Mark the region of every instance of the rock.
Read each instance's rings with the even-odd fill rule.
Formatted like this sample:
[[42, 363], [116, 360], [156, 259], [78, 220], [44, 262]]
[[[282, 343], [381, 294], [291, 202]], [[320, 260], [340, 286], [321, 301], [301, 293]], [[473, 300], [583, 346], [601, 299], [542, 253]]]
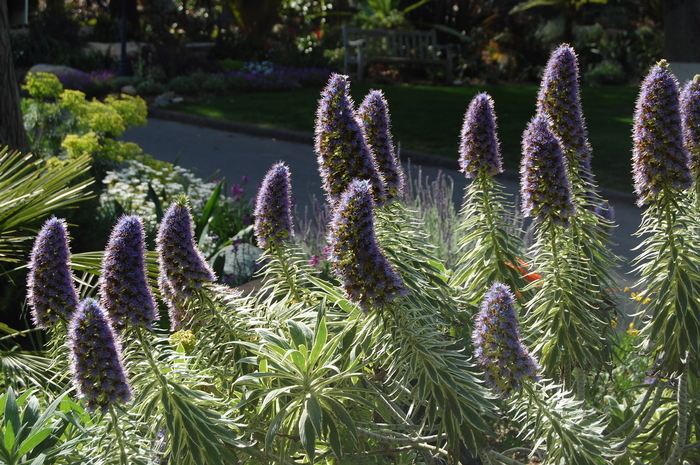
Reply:
[[184, 101], [184, 98], [182, 97], [175, 97], [171, 99], [172, 104], [173, 103], [180, 103]]
[[174, 92], [170, 91], [169, 91], [162, 94], [157, 97], [156, 98], [153, 104], [154, 106], [159, 107], [165, 107], [169, 106], [171, 102], [174, 98], [175, 96]]
[[233, 275], [237, 277], [252, 276], [254, 272], [254, 265], [257, 260], [262, 254], [262, 249], [247, 243], [241, 243], [229, 249], [225, 252], [225, 263], [223, 271], [224, 275]]
[[29, 69], [27, 73], [40, 73], [38, 72], [48, 73], [56, 75], [61, 75], [73, 73], [80, 73], [80, 71], [76, 69], [66, 66], [62, 65], [40, 64], [36, 64]]
[[131, 85], [126, 85], [121, 88], [120, 92], [131, 96], [135, 96], [137, 95], [137, 91], [135, 87]]

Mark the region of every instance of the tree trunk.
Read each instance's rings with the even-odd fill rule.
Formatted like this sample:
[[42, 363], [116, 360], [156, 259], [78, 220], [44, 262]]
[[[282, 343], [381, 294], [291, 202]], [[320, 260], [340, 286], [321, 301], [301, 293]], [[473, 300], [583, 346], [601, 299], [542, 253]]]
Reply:
[[28, 138], [24, 125], [20, 106], [19, 87], [15, 72], [13, 58], [10, 43], [8, 9], [6, 0], [0, 0], [0, 144], [5, 145], [25, 153], [30, 151]]
[[663, 57], [670, 62], [681, 62], [700, 63], [700, 0], [663, 0], [664, 18], [664, 48]]

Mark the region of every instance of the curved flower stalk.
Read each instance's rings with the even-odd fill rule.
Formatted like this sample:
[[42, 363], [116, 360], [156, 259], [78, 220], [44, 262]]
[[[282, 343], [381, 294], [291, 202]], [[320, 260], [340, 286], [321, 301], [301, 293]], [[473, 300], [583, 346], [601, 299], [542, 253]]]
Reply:
[[700, 228], [696, 210], [689, 205], [684, 191], [691, 186], [692, 179], [687, 153], [683, 145], [679, 99], [675, 77], [670, 73], [667, 62], [663, 60], [652, 68], [642, 84], [634, 124], [634, 158], [635, 187], [639, 196], [638, 205], [649, 204], [642, 216], [642, 222], [637, 234], [646, 238], [638, 248], [642, 251], [635, 261], [640, 277], [635, 287], [643, 290], [639, 300], [649, 303], [640, 310], [647, 316], [647, 324], [642, 330], [643, 340], [642, 347], [656, 357], [656, 370], [662, 377], [688, 370], [700, 373], [700, 302], [700, 279], [695, 264], [700, 263], [700, 253], [696, 233]]
[[281, 246], [286, 240], [292, 238], [294, 234], [291, 210], [291, 188], [289, 167], [285, 164], [280, 162], [273, 165], [264, 178], [256, 199], [254, 231], [258, 244], [265, 249]]
[[700, 73], [684, 85], [680, 95], [680, 109], [684, 142], [684, 146], [688, 153], [690, 166], [693, 179], [695, 183], [696, 189], [700, 189]]
[[387, 193], [387, 199], [390, 200], [402, 196], [405, 182], [405, 177], [393, 143], [390, 127], [388, 105], [381, 90], [371, 90], [364, 99], [357, 112], [358, 121], [366, 136], [367, 141], [371, 146], [378, 169], [383, 176]]
[[520, 391], [522, 382], [533, 381], [538, 381], [538, 375], [539, 367], [536, 361], [529, 353], [522, 340], [519, 324], [515, 308], [515, 299], [508, 286], [501, 283], [495, 282], [484, 296], [479, 313], [476, 315], [472, 340], [475, 349], [474, 354], [479, 365], [484, 371], [487, 382], [497, 393], [504, 397], [510, 396], [511, 391]]
[[319, 169], [329, 203], [334, 206], [340, 201], [340, 197], [354, 179], [363, 179], [371, 182], [375, 203], [380, 206], [386, 198], [386, 186], [366, 139], [364, 131], [357, 121], [353, 102], [348, 92], [348, 77], [344, 75], [334, 74], [330, 77], [328, 84], [321, 94], [316, 116], [315, 129], [315, 149], [318, 159]]
[[70, 265], [70, 252], [67, 229], [65, 220], [53, 217], [45, 222], [36, 238], [30, 257], [27, 285], [28, 292], [27, 297], [30, 308], [34, 325], [40, 328], [48, 328], [54, 325], [60, 319], [69, 322], [78, 305], [78, 297], [73, 282], [74, 277]]
[[353, 302], [358, 303], [363, 311], [380, 308], [389, 302], [408, 293], [399, 274], [391, 266], [378, 244], [374, 229], [374, 203], [372, 197], [372, 188], [368, 180], [354, 180], [342, 196], [331, 221], [329, 236], [331, 251], [330, 259], [333, 269], [349, 299]]
[[641, 206], [659, 199], [663, 195], [672, 195], [677, 191], [689, 189], [692, 183], [688, 154], [684, 146], [677, 81], [670, 71], [666, 60], [662, 60], [652, 67], [642, 84], [634, 115], [633, 139], [633, 166], [635, 190], [639, 198], [637, 204]]
[[171, 323], [171, 331], [181, 329], [185, 317], [187, 302], [204, 284], [215, 281], [216, 277], [213, 271], [195, 245], [192, 220], [186, 198], [181, 197], [172, 203], [166, 212], [160, 225], [156, 240], [156, 249], [160, 269], [159, 286], [165, 301], [168, 306]]
[[106, 248], [102, 264], [102, 273], [99, 284], [101, 303], [111, 321], [113, 327], [117, 333], [121, 333], [129, 326], [150, 329], [153, 322], [158, 319], [157, 305], [148, 284], [145, 257], [145, 241], [143, 227], [141, 220], [137, 215], [122, 217], [113, 230]]
[[517, 264], [522, 257], [522, 242], [516, 232], [512, 232], [516, 227], [506, 221], [507, 209], [512, 206], [506, 202], [503, 186], [492, 177], [502, 171], [502, 162], [499, 143], [496, 130], [496, 118], [493, 107], [493, 100], [487, 93], [481, 93], [473, 98], [465, 115], [460, 146], [460, 165], [466, 177], [474, 180], [466, 187], [464, 203], [461, 214], [463, 220], [459, 227], [463, 233], [460, 245], [464, 254], [459, 261], [457, 270], [450, 280], [452, 286], [463, 286], [467, 301], [475, 303], [483, 298], [483, 290], [496, 281], [502, 282], [519, 291], [525, 284], [522, 273], [508, 264]]
[[85, 398], [88, 410], [93, 411], [99, 409], [104, 413], [115, 403], [127, 403], [132, 397], [131, 389], [127, 380], [122, 361], [121, 349], [107, 317], [95, 299], [85, 299], [78, 307], [70, 323], [68, 334], [68, 342], [73, 380], [80, 396]]

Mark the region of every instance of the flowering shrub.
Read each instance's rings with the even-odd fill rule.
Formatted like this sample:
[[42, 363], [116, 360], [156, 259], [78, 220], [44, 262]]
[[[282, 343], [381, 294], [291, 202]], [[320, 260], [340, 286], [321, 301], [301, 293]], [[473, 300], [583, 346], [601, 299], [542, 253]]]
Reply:
[[[460, 216], [459, 256], [454, 266], [437, 257], [419, 214], [399, 198], [376, 200], [374, 178], [361, 169], [348, 181], [332, 170], [334, 158], [361, 157], [359, 166], [372, 166], [374, 156], [358, 126], [356, 109], [344, 93], [347, 77], [334, 75], [318, 106], [319, 163], [329, 194], [328, 256], [334, 276], [328, 280], [291, 237], [289, 171], [283, 163], [273, 167], [260, 194], [256, 232], [266, 248], [261, 258], [262, 288], [249, 296], [217, 283], [195, 240], [207, 223], [193, 219], [184, 196], [172, 201], [159, 226], [156, 250], [145, 257], [150, 289], [167, 305], [171, 328], [142, 325], [141, 306], [125, 300], [102, 307], [92, 299], [61, 300], [60, 315], [73, 315], [68, 329], [62, 318], [43, 318], [53, 342], [46, 348], [57, 374], [55, 389], [43, 392], [32, 408], [51, 412], [63, 396], [71, 396], [74, 430], [56, 431], [45, 451], [70, 463], [116, 462], [191, 465], [258, 463], [357, 463], [375, 455], [413, 463], [470, 463], [523, 465], [532, 458], [551, 465], [698, 464], [700, 429], [697, 413], [700, 384], [700, 255], [697, 239], [700, 224], [685, 150], [676, 82], [661, 61], [643, 82], [635, 120], [635, 170], [643, 213], [634, 302], [639, 302], [639, 318], [631, 323], [617, 309], [614, 259], [608, 258], [608, 220], [586, 208], [593, 176], [568, 176], [567, 149], [556, 122], [542, 110], [530, 121], [523, 140], [524, 214], [532, 215], [534, 241], [527, 244], [509, 212], [513, 207], [495, 175], [501, 162], [491, 98], [480, 93], [466, 114], [460, 153], [465, 174], [472, 177]], [[97, 254], [75, 254], [69, 259], [73, 270], [113, 276], [126, 269], [144, 269], [136, 251], [122, 254], [116, 231], [106, 251], [103, 272]], [[64, 222], [55, 219], [37, 239], [32, 269], [66, 269], [68, 245]], [[5, 456], [15, 458], [14, 425], [20, 423], [13, 391], [8, 392], [2, 412]], [[56, 289], [51, 280], [33, 279], [29, 293], [34, 305]], [[79, 292], [89, 296], [97, 287], [110, 286], [109, 301], [119, 279], [90, 279], [86, 274]], [[516, 432], [515, 447], [503, 445], [506, 430]], [[119, 322], [121, 338], [113, 337], [110, 322]], [[49, 244], [58, 244], [59, 254], [44, 253]], [[72, 381], [57, 376], [72, 367]], [[54, 239], [46, 238], [51, 227], [61, 231]], [[357, 142], [361, 150], [350, 150], [342, 144]], [[115, 231], [133, 230], [121, 222]], [[61, 343], [68, 335], [69, 355]], [[568, 85], [553, 93], [573, 91]], [[557, 70], [546, 76], [557, 81]]]

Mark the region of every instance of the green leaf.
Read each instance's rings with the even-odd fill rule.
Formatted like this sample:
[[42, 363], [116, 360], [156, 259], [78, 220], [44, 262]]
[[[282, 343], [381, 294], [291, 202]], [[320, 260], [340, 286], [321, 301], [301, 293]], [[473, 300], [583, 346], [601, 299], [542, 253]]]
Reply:
[[288, 320], [287, 322], [290, 332], [291, 338], [297, 348], [301, 345], [310, 346], [313, 340], [313, 333], [309, 327], [304, 324], [304, 323], [292, 320]]
[[52, 428], [45, 428], [38, 430], [34, 430], [25, 441], [21, 443], [17, 455], [18, 457], [22, 457], [43, 441], [45, 439], [52, 433]]
[[217, 183], [201, 213], [201, 214], [196, 223], [195, 237], [199, 238], [204, 230], [205, 226], [209, 224], [217, 206], [219, 201], [221, 189], [224, 184], [223, 178], [221, 182]]
[[8, 422], [5, 429], [4, 436], [4, 446], [5, 450], [9, 452], [10, 454], [15, 455], [13, 451], [15, 444], [15, 436], [14, 427], [12, 422]]
[[309, 365], [312, 366], [315, 364], [325, 345], [327, 340], [327, 328], [325, 320], [325, 317], [322, 317], [318, 325], [314, 343], [309, 359]]
[[301, 413], [298, 427], [299, 431], [300, 439], [310, 463], [314, 463], [315, 451], [315, 432], [311, 421], [308, 415], [308, 412], [305, 408]]
[[265, 451], [269, 452], [272, 446], [272, 442], [273, 442], [280, 427], [283, 421], [286, 416], [287, 412], [286, 408], [282, 408], [277, 414], [270, 424], [269, 424], [265, 439]]
[[314, 394], [308, 394], [305, 407], [310, 420], [317, 434], [321, 435], [323, 431], [322, 428], [322, 419], [323, 415], [321, 406]]

